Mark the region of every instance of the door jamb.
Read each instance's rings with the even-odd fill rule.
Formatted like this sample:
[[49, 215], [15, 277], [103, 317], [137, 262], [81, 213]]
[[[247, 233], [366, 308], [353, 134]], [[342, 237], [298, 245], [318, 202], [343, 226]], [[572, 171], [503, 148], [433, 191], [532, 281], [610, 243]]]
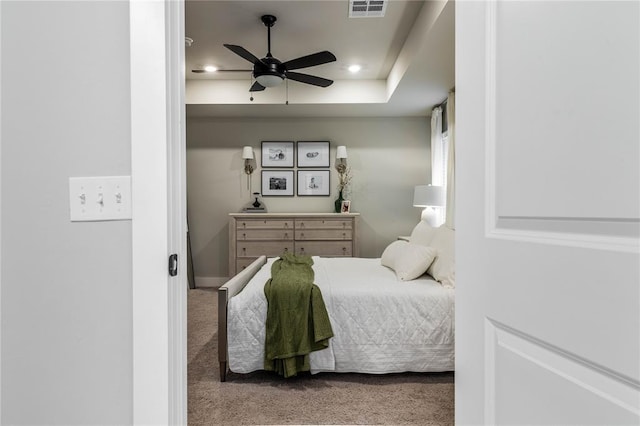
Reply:
[[131, 128], [132, 216], [133, 402], [133, 424], [186, 424], [186, 273], [180, 273], [174, 278], [170, 278], [167, 271], [167, 260], [170, 253], [179, 253], [179, 271], [186, 271], [184, 251], [186, 234], [180, 231], [186, 229], [185, 212], [184, 143], [184, 0], [169, 0], [154, 2], [131, 0], [130, 5]]

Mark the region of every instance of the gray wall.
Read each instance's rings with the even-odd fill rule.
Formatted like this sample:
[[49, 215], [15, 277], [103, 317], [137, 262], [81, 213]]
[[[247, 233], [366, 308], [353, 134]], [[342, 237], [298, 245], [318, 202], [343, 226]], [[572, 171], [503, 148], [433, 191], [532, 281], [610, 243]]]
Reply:
[[132, 424], [132, 361], [131, 222], [70, 223], [69, 217], [68, 177], [73, 176], [130, 175], [129, 24], [127, 2], [5, 2], [1, 3], [1, 117], [2, 293], [1, 297], [2, 377], [2, 424]]
[[[412, 206], [413, 186], [430, 182], [430, 132], [429, 119], [425, 117], [405, 118], [307, 118], [281, 119], [193, 118], [187, 122], [187, 169], [188, 213], [196, 277], [226, 277], [228, 273], [228, 212], [239, 212], [250, 199], [241, 156], [242, 145], [252, 145], [258, 158], [262, 140], [329, 140], [331, 144], [331, 197], [264, 197], [269, 212], [331, 212], [337, 193], [337, 173], [334, 168], [336, 145], [346, 145], [348, 152], [348, 163], [353, 173], [352, 189], [348, 197], [352, 202], [352, 210], [361, 213], [361, 224], [360, 256], [365, 257], [379, 257], [385, 247], [399, 235], [407, 235], [420, 219], [420, 210]], [[252, 191], [260, 192], [260, 159], [252, 178]]]

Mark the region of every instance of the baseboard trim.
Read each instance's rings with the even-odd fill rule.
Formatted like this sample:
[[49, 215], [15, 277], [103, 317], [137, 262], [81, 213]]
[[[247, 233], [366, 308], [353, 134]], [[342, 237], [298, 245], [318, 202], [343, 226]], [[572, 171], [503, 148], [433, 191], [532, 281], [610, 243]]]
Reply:
[[228, 277], [195, 277], [195, 283], [197, 288], [218, 288], [223, 285], [227, 280], [228, 282]]

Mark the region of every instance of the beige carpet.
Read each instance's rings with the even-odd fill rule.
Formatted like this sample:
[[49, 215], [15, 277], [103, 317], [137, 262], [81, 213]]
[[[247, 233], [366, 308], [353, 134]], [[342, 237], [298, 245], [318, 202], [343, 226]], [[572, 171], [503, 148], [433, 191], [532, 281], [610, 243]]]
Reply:
[[243, 375], [230, 373], [227, 382], [220, 384], [217, 357], [217, 294], [214, 288], [188, 290], [188, 405], [189, 425], [214, 425], [301, 424], [418, 425], [454, 425], [454, 377], [452, 373], [370, 375], [335, 373], [307, 374], [286, 380], [272, 373], [260, 372]]

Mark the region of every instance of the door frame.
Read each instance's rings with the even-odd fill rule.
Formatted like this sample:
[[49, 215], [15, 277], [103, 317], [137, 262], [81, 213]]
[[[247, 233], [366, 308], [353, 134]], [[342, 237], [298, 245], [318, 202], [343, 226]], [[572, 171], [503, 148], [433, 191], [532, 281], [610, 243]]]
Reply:
[[[184, 0], [143, 1], [130, 0], [131, 141], [132, 217], [133, 401], [133, 424], [149, 424], [162, 425], [187, 423], [186, 335], [186, 299], [187, 283], [186, 264], [186, 194], [185, 159], [186, 155], [184, 77]], [[179, 261], [177, 277], [170, 277], [167, 270], [168, 256], [177, 252]]]
[[[1, 161], [0, 163], [0, 424], [2, 420], [2, 391], [1, 393], [2, 385], [2, 355], [2, 314], [1, 310], [2, 302], [2, 263], [2, 222], [2, 197], [1, 192], [2, 185], [1, 176], [2, 178]], [[0, 55], [0, 101], [2, 98], [2, 55]], [[2, 3], [0, 0], [0, 35], [2, 31]], [[0, 155], [2, 151], [2, 134], [1, 129], [2, 125], [2, 121], [0, 118]], [[2, 116], [1, 111], [1, 101], [0, 104], [0, 117]]]

